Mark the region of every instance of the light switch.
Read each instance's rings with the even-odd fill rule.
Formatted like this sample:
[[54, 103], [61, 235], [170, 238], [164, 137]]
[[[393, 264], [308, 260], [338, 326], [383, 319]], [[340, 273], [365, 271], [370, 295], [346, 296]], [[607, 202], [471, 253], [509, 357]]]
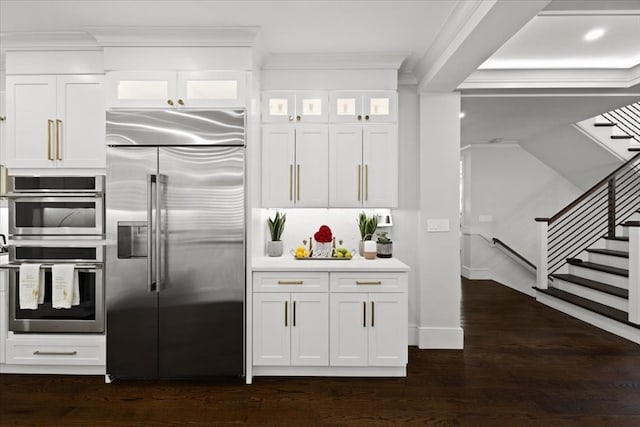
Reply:
[[450, 223], [449, 219], [427, 219], [427, 232], [445, 232], [450, 231]]

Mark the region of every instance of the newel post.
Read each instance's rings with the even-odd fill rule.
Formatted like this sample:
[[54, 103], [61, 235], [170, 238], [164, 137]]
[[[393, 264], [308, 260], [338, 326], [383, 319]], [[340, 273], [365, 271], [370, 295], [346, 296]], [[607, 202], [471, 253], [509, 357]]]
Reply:
[[640, 221], [630, 221], [623, 224], [623, 226], [627, 227], [629, 239], [629, 273], [628, 277], [629, 281], [629, 291], [628, 310], [629, 322], [636, 324], [640, 324]]
[[537, 287], [540, 289], [548, 289], [548, 218], [536, 218], [537, 225], [538, 249], [537, 253], [538, 257], [537, 262]]

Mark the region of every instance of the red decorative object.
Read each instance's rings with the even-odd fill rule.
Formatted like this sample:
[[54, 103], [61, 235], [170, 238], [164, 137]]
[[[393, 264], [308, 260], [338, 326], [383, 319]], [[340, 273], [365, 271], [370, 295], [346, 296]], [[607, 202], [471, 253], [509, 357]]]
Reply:
[[327, 225], [322, 225], [319, 229], [314, 235], [314, 238], [317, 242], [322, 243], [328, 243], [332, 241], [333, 237], [331, 230]]

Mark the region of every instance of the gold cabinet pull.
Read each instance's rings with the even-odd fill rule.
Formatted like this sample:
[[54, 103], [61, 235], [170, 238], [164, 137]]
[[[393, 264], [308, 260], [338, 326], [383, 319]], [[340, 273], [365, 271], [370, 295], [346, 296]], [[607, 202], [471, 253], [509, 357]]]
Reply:
[[357, 178], [357, 200], [360, 201], [361, 199], [361, 165], [358, 165], [357, 168], [358, 172], [357, 173], [358, 177]]
[[40, 351], [38, 350], [33, 352], [33, 355], [52, 356], [73, 356], [77, 354], [77, 351], [61, 352], [52, 352]]
[[284, 315], [285, 313], [284, 322], [285, 327], [288, 327], [288, 301], [285, 301], [285, 306]]
[[366, 302], [363, 301], [363, 327], [367, 328], [366, 327]]
[[48, 139], [47, 144], [47, 156], [48, 160], [52, 160], [53, 162], [54, 158], [52, 156], [52, 147], [51, 149], [52, 140], [51, 142], [52, 128], [54, 123], [53, 120], [49, 119], [48, 121], [47, 128]]
[[297, 198], [297, 201], [300, 201], [300, 165], [298, 163], [297, 167], [296, 180]]
[[375, 325], [375, 310], [374, 301], [371, 301], [371, 318], [372, 316], [371, 323], [371, 327], [374, 327]]
[[292, 281], [283, 280], [279, 280], [278, 283], [280, 285], [302, 285], [303, 283], [303, 281], [302, 280]]
[[293, 304], [293, 322], [292, 326], [295, 327], [296, 327], [296, 302], [294, 299]]
[[294, 117], [291, 115], [288, 116], [289, 121], [293, 121]]
[[356, 281], [356, 285], [380, 285], [383, 283], [380, 281]]
[[365, 201], [368, 201], [368, 185], [369, 181], [368, 176], [368, 164], [365, 164], [364, 169], [365, 167]]
[[58, 160], [62, 160], [62, 158], [60, 152], [60, 127], [62, 123], [62, 120], [58, 119], [56, 119], [56, 159]]
[[290, 164], [290, 171], [289, 169], [290, 175], [290, 185], [289, 189], [290, 201], [294, 200], [293, 199], [293, 164]]
[[168, 99], [167, 102], [168, 105], [173, 106], [174, 104], [174, 102], [170, 99]]
[[181, 107], [182, 106], [184, 105], [184, 101], [182, 99], [178, 99], [178, 103]]

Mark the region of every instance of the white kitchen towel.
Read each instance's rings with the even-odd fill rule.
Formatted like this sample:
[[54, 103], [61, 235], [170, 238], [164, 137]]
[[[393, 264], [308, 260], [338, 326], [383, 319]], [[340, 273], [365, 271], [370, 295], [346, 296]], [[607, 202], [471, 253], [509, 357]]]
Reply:
[[79, 293], [76, 289], [77, 281], [75, 271], [75, 264], [55, 264], [51, 266], [52, 282], [52, 308], [62, 308], [66, 309], [71, 308], [74, 301], [74, 294]]
[[41, 273], [40, 264], [21, 264], [19, 272], [19, 299], [20, 309], [29, 309], [36, 310], [38, 304], [43, 302], [44, 296], [44, 275]]

